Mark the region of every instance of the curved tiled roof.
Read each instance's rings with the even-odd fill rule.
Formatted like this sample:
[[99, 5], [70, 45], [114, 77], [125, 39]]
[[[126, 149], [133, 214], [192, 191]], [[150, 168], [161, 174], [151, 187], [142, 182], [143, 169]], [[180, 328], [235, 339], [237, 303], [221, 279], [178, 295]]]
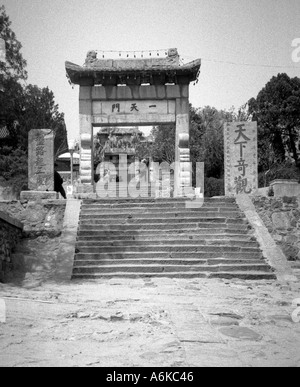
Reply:
[[165, 58], [137, 59], [97, 59], [97, 54], [93, 51], [89, 52], [84, 66], [77, 65], [70, 62], [66, 62], [66, 68], [67, 76], [73, 84], [86, 85], [93, 85], [97, 84], [108, 85], [116, 85], [120, 84], [133, 85], [139, 85], [143, 83], [158, 84], [174, 83], [177, 84], [187, 84], [197, 80], [199, 75], [202, 60], [198, 59], [184, 65], [179, 65], [179, 56], [176, 49], [175, 56], [173, 50], [172, 54]]

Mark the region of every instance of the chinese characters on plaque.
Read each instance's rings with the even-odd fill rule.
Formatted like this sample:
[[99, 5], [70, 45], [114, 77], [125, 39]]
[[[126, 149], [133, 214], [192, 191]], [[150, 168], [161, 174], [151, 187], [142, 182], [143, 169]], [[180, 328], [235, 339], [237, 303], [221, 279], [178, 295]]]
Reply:
[[258, 187], [257, 145], [257, 122], [233, 122], [226, 124], [224, 129], [225, 151], [225, 192], [226, 196], [255, 193]]
[[92, 106], [92, 113], [94, 117], [94, 122], [98, 124], [120, 124], [120, 126], [125, 123], [130, 125], [139, 124], [152, 124], [157, 122], [160, 123], [172, 123], [176, 121], [176, 100], [170, 100], [123, 100], [101, 101], [93, 101]]

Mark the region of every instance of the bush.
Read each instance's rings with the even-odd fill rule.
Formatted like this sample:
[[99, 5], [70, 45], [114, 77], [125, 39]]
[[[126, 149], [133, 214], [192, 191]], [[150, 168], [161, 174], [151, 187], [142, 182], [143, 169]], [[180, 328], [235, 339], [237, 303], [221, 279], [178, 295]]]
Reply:
[[209, 178], [205, 178], [205, 197], [224, 196], [225, 194], [224, 179], [218, 179], [211, 177]]
[[14, 192], [15, 192], [19, 198], [20, 191], [27, 190], [28, 182], [28, 160], [27, 153], [20, 149], [13, 149], [10, 147], [2, 147], [0, 150], [0, 168], [1, 186], [12, 187]]
[[[266, 181], [268, 186], [271, 181], [278, 179], [291, 179], [296, 180], [300, 183], [300, 172], [299, 168], [296, 167], [296, 165], [290, 162], [286, 162], [275, 166], [271, 168], [270, 172], [267, 175]], [[259, 186], [260, 188], [265, 186], [265, 172], [261, 172], [259, 175]]]

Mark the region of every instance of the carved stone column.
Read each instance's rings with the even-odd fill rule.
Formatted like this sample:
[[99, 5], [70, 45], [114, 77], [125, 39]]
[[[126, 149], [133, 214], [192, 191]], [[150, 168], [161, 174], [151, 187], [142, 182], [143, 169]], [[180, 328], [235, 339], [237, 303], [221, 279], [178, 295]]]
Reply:
[[189, 102], [188, 98], [177, 98], [176, 101], [176, 139], [175, 150], [176, 154], [175, 181], [175, 196], [179, 197], [184, 195], [184, 187], [191, 187], [191, 176], [190, 159], [189, 136]]
[[84, 192], [89, 192], [93, 191], [93, 157], [92, 153], [93, 145], [93, 129], [92, 125], [93, 123], [92, 110], [91, 87], [81, 87], [80, 90], [79, 104], [80, 124], [80, 183], [85, 186], [83, 188]]

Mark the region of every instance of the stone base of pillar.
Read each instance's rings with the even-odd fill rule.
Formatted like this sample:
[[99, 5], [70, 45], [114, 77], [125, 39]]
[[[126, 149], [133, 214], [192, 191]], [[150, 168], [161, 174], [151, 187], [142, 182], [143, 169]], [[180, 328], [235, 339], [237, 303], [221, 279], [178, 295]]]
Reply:
[[77, 193], [83, 193], [85, 194], [94, 193], [94, 186], [91, 184], [79, 184], [76, 189]]
[[94, 191], [94, 189], [93, 185], [89, 184], [82, 184], [82, 183], [78, 185], [74, 191], [73, 196], [76, 199], [81, 199], [79, 200], [88, 199], [97, 199], [97, 195]]
[[20, 195], [20, 200], [25, 201], [30, 201], [49, 200], [53, 200], [57, 199], [57, 193], [54, 191], [22, 191]]

